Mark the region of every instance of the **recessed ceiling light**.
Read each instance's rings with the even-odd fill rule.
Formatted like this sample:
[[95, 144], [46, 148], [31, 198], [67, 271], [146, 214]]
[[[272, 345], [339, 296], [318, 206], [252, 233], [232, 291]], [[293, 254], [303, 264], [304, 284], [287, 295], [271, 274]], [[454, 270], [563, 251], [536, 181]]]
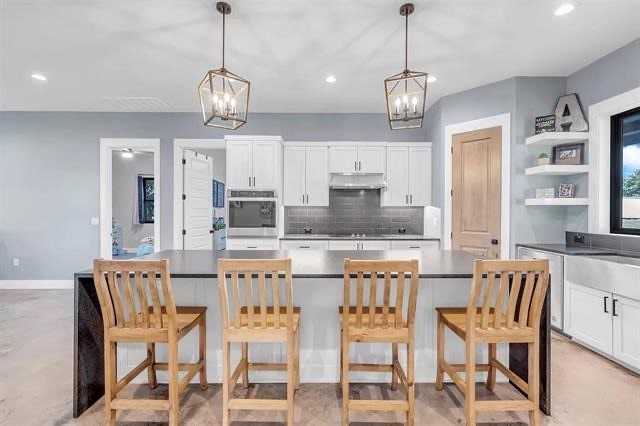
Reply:
[[555, 16], [562, 16], [567, 14], [571, 12], [575, 9], [574, 5], [569, 3], [565, 3], [558, 7], [554, 13]]
[[337, 79], [336, 78], [334, 75], [330, 75], [326, 77], [325, 81], [328, 83], [335, 83]]
[[124, 148], [123, 150], [122, 148], [121, 154], [122, 158], [126, 158], [129, 159], [134, 157], [134, 154], [132, 149], [128, 148]]
[[33, 74], [30, 76], [34, 79], [41, 81], [46, 81], [47, 79], [44, 75], [38, 74]]
[[430, 83], [432, 83], [436, 81], [437, 81], [437, 77], [436, 77], [432, 75], [431, 75], [427, 78], [427, 82]]

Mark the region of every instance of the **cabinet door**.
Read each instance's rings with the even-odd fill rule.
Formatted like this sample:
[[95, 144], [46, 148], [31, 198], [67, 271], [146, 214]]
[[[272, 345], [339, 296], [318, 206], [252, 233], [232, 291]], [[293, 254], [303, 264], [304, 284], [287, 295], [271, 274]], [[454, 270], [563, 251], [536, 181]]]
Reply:
[[353, 240], [329, 240], [329, 250], [358, 250], [359, 241]]
[[251, 187], [252, 182], [249, 181], [250, 176], [252, 176], [252, 141], [234, 141], [227, 142], [226, 164], [229, 166], [226, 168], [227, 180], [226, 185], [227, 189], [239, 189]]
[[439, 249], [440, 242], [436, 240], [395, 240], [391, 242], [391, 249], [396, 250], [413, 250], [417, 249], [421, 250], [430, 249]]
[[573, 338], [601, 351], [606, 354], [612, 355], [612, 321], [611, 317], [612, 297], [610, 293], [573, 283], [565, 280], [565, 329]]
[[386, 177], [388, 185], [385, 191], [384, 198], [384, 206], [408, 206], [408, 200], [409, 177], [408, 156], [409, 151], [408, 147], [397, 147], [389, 146], [387, 149], [387, 170]]
[[317, 147], [310, 146], [306, 148], [306, 171], [305, 175], [306, 189], [306, 204], [312, 206], [329, 206], [329, 185], [328, 162], [328, 147], [325, 146]]
[[409, 150], [409, 183], [410, 205], [417, 206], [426, 206], [431, 204], [431, 172], [432, 168], [431, 157], [431, 147], [411, 147]]
[[361, 243], [361, 249], [364, 250], [389, 250], [390, 248], [390, 241], [376, 240], [362, 240]]
[[306, 148], [303, 146], [288, 146], [284, 148], [284, 175], [283, 206], [301, 206], [305, 204], [305, 174], [305, 158]]
[[640, 369], [640, 301], [634, 300], [613, 294], [615, 302], [615, 313], [612, 306], [613, 322], [613, 356], [617, 359], [637, 369]]
[[[276, 189], [276, 162], [277, 147], [276, 143], [269, 141], [257, 141], [253, 143], [253, 163], [252, 161], [253, 168], [252, 181], [253, 187], [260, 189]], [[235, 165], [231, 164], [232, 168]]]
[[358, 146], [358, 172], [375, 173], [386, 173], [386, 146]]
[[343, 146], [333, 146], [329, 147], [329, 167], [331, 173], [340, 173], [357, 172], [357, 145], [345, 145]]
[[328, 240], [282, 240], [280, 245], [281, 249], [286, 250], [328, 250]]
[[274, 238], [232, 238], [227, 240], [227, 249], [232, 250], [278, 250], [280, 245], [278, 239]]

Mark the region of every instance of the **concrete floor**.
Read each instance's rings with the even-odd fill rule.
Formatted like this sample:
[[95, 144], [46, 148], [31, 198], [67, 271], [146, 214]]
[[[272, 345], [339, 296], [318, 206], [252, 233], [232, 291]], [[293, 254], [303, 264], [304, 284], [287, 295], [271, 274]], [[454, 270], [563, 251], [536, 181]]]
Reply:
[[[71, 418], [72, 371], [73, 291], [17, 291], [1, 290], [0, 295], [0, 425], [102, 425], [104, 404], [100, 401], [78, 419]], [[640, 377], [631, 373], [559, 336], [554, 336], [552, 344], [552, 416], [542, 418], [544, 424], [563, 425], [640, 425]], [[338, 384], [303, 384], [296, 394], [295, 423], [309, 425], [333, 425], [341, 423], [341, 398]], [[436, 392], [432, 384], [419, 384], [417, 388], [416, 423], [428, 425], [464, 424], [463, 397], [453, 385], [446, 386], [444, 391]], [[197, 386], [189, 389], [181, 400], [181, 422], [188, 425], [221, 424], [221, 385], [212, 385], [207, 392], [200, 391]], [[232, 424], [281, 424], [286, 418], [277, 412], [233, 412]], [[391, 392], [387, 384], [377, 385], [351, 385], [351, 391], [354, 398], [403, 398], [403, 391]], [[387, 413], [354, 412], [351, 416], [352, 424], [403, 424], [403, 416]], [[156, 424], [168, 421], [165, 413], [141, 412], [120, 412], [118, 417], [119, 424]], [[523, 424], [528, 421], [524, 413], [479, 413], [478, 424]], [[285, 397], [284, 385], [255, 385], [247, 390], [237, 387], [235, 393], [261, 397]], [[494, 393], [487, 392], [482, 384], [477, 386], [477, 393], [485, 399], [510, 398], [517, 394], [506, 384], [499, 384]], [[146, 386], [130, 385], [124, 392], [142, 397], [150, 392]], [[166, 386], [161, 386], [151, 393], [157, 398], [166, 397]]]

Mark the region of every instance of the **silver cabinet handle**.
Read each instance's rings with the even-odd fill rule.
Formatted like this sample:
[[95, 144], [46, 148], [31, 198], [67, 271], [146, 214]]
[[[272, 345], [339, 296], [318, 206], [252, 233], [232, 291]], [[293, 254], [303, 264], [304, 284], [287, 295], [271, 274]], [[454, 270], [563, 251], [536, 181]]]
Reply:
[[257, 186], [256, 185], [256, 179], [254, 175], [253, 180], [253, 187]]
[[410, 196], [410, 204], [413, 204], [413, 198], [411, 193]]
[[408, 193], [405, 197], [405, 204], [408, 204]]
[[305, 194], [302, 194], [302, 202], [304, 205], [305, 201]]
[[358, 170], [357, 165], [357, 161], [354, 161], [354, 170], [356, 171]]
[[306, 194], [306, 203], [309, 204], [309, 196], [310, 195]]
[[299, 246], [300, 249], [308, 249], [311, 247], [309, 246]]
[[361, 161], [358, 161], [358, 166], [360, 172], [361, 170]]
[[251, 187], [251, 177], [249, 177], [249, 187]]
[[257, 249], [257, 246], [247, 246], [247, 249]]

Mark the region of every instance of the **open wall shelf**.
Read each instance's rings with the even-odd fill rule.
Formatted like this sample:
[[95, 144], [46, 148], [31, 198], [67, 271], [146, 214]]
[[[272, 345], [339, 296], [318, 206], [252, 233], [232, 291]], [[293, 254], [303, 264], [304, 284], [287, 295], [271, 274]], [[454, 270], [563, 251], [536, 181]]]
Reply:
[[589, 132], [546, 132], [526, 138], [525, 142], [526, 146], [553, 146], [563, 144], [582, 142], [587, 142], [589, 137]]
[[530, 206], [588, 206], [588, 198], [530, 198], [525, 200], [525, 205]]
[[567, 175], [575, 175], [579, 174], [588, 173], [589, 169], [589, 165], [555, 165], [544, 165], [532, 167], [525, 169], [525, 175], [531, 176], [540, 175], [556, 176]]

